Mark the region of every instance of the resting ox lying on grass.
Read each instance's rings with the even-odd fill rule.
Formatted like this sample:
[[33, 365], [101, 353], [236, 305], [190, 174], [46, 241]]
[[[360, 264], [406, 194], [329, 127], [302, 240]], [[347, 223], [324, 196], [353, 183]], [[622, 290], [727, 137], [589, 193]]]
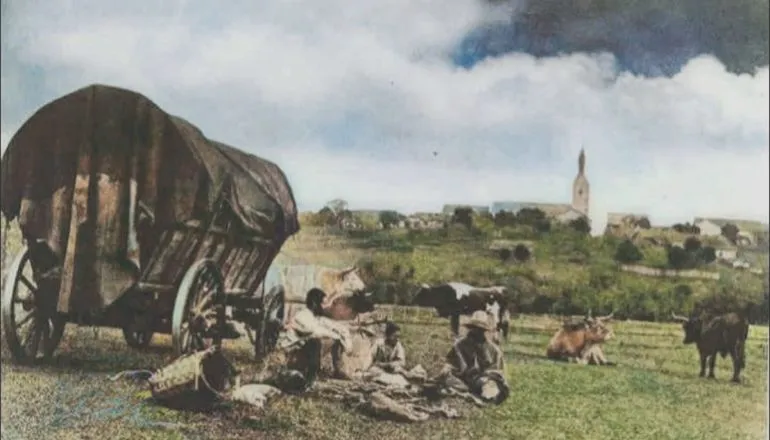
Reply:
[[549, 342], [545, 355], [550, 359], [574, 362], [581, 364], [604, 365], [613, 365], [605, 359], [600, 345], [613, 337], [613, 331], [605, 324], [612, 319], [613, 314], [602, 317], [592, 318], [589, 313], [585, 318], [578, 322], [565, 322]]

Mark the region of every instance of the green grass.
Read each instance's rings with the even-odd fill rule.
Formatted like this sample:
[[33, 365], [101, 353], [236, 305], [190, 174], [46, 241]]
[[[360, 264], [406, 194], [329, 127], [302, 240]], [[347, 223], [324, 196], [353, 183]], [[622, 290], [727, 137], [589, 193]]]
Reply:
[[[460, 405], [465, 417], [454, 421], [432, 421], [421, 424], [402, 424], [377, 421], [350, 411], [334, 402], [308, 397], [282, 397], [263, 412], [241, 407], [204, 414], [171, 411], [147, 401], [146, 387], [126, 381], [110, 382], [107, 377], [124, 369], [159, 368], [171, 359], [169, 337], [159, 336], [145, 353], [127, 348], [118, 330], [100, 329], [98, 339], [91, 329], [69, 326], [53, 365], [27, 367], [13, 364], [4, 348], [2, 354], [2, 438], [68, 438], [131, 439], [201, 438], [256, 439], [331, 439], [338, 440], [367, 438], [416, 439], [659, 439], [758, 439], [766, 436], [765, 414], [767, 410], [767, 327], [752, 326], [747, 347], [747, 364], [742, 385], [730, 384], [730, 359], [718, 359], [716, 381], [697, 378], [698, 364], [695, 347], [681, 345], [681, 330], [677, 325], [627, 321], [614, 324], [616, 339], [606, 344], [606, 355], [620, 365], [613, 367], [590, 367], [550, 362], [542, 357], [544, 348], [559, 322], [542, 316], [523, 316], [513, 322], [510, 340], [504, 345], [511, 396], [502, 406], [478, 409]], [[430, 317], [419, 323], [403, 323], [403, 336], [411, 363], [420, 363], [434, 374], [440, 367], [442, 357], [451, 344], [447, 321]], [[228, 345], [227, 352], [247, 378], [256, 369], [246, 340]]]

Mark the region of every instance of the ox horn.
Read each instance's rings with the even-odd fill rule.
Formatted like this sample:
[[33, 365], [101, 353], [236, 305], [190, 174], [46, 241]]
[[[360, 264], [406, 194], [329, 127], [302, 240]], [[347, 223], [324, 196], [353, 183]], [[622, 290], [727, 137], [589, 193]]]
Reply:
[[605, 316], [599, 317], [596, 318], [597, 321], [604, 321], [612, 319], [612, 318], [614, 315], [615, 311], [613, 310], [611, 313]]
[[673, 319], [677, 321], [685, 322], [689, 321], [689, 319], [683, 316], [677, 315], [673, 312], [671, 314], [672, 319]]
[[430, 287], [430, 285], [426, 283], [423, 283], [419, 286], [422, 288], [429, 289]]

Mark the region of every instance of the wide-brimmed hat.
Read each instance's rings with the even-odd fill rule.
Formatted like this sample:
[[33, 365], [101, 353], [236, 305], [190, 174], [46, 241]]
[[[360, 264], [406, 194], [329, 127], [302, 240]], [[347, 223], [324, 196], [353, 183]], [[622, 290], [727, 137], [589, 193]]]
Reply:
[[482, 311], [478, 311], [473, 313], [469, 320], [464, 325], [465, 327], [472, 328], [476, 328], [485, 331], [491, 331], [492, 329], [489, 323], [489, 317], [486, 313]]

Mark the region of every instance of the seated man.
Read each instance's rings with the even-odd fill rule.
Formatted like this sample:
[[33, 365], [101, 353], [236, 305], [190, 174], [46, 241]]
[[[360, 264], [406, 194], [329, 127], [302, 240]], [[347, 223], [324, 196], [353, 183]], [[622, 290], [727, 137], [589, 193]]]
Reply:
[[339, 351], [348, 350], [350, 345], [350, 335], [346, 328], [333, 322], [322, 316], [323, 312], [322, 305], [326, 294], [321, 290], [313, 287], [306, 296], [306, 308], [297, 312], [287, 326], [287, 332], [283, 333], [277, 348], [293, 352], [292, 360], [287, 367], [291, 370], [299, 371], [304, 376], [307, 386], [311, 386], [320, 371], [321, 365], [322, 347], [321, 338], [329, 338], [339, 342]]
[[[465, 326], [468, 330], [464, 337], [456, 341], [446, 357], [446, 363], [439, 377], [450, 387], [463, 391], [468, 390], [489, 400], [503, 400], [507, 397], [508, 389], [503, 375], [504, 365], [502, 352], [498, 346], [487, 340], [486, 333], [496, 330], [489, 323], [488, 317], [485, 312], [476, 312]], [[487, 397], [489, 387], [493, 388]]]
[[373, 354], [373, 361], [370, 372], [379, 372], [396, 373], [400, 374], [405, 373], [405, 351], [403, 346], [400, 341], [400, 329], [398, 325], [392, 322], [388, 322], [386, 326], [384, 339], [380, 339], [376, 342], [372, 352]]

